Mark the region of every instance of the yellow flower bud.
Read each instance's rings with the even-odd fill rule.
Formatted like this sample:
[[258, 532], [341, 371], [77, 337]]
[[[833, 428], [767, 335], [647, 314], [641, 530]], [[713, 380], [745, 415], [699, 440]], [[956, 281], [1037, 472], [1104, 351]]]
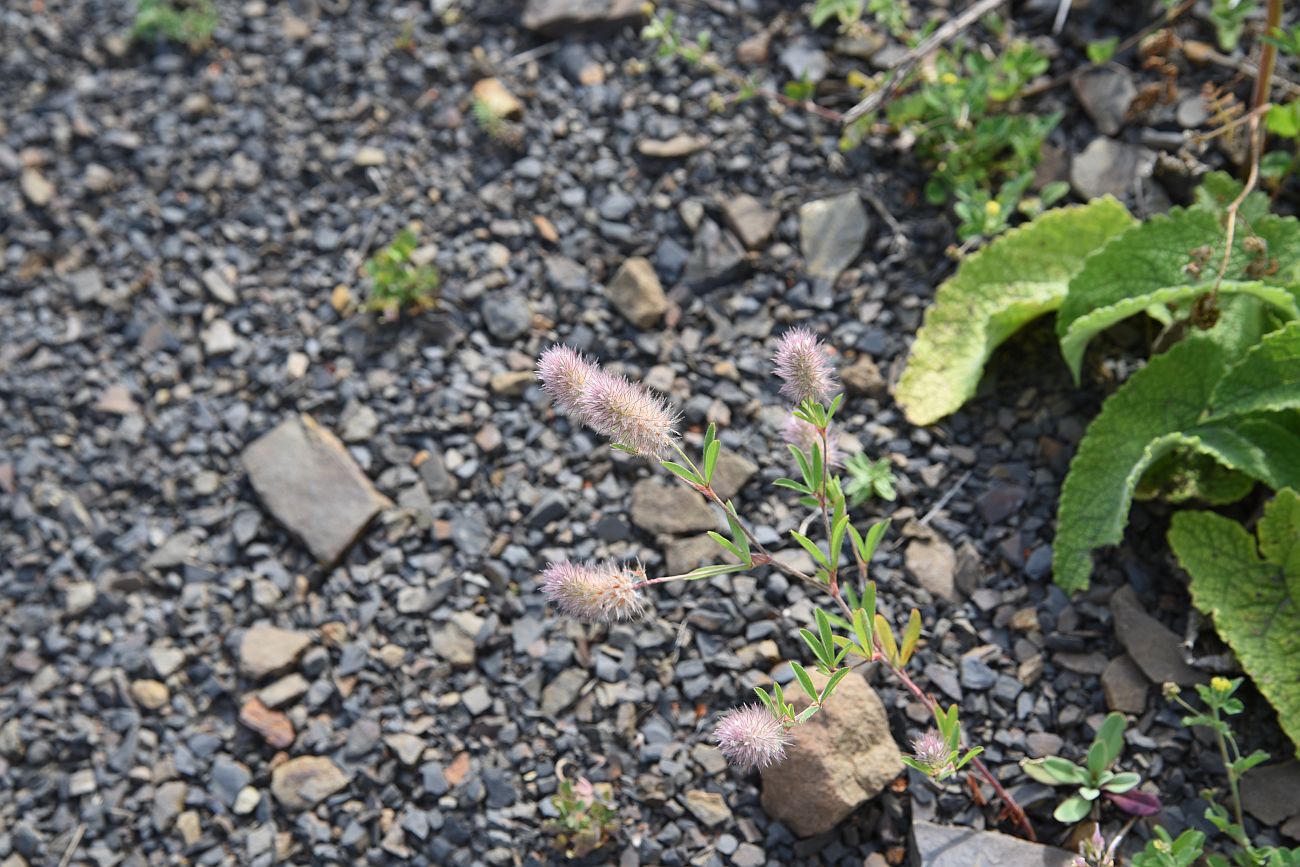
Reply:
[[989, 200], [984, 207], [986, 214], [991, 217], [995, 217], [1001, 212], [1001, 205], [995, 200]]
[[953, 72], [945, 72], [940, 77], [940, 82], [945, 85], [953, 85], [957, 83], [959, 79]]

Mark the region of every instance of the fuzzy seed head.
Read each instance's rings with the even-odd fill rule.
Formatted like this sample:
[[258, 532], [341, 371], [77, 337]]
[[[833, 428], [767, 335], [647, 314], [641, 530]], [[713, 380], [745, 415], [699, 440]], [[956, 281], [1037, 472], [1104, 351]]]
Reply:
[[746, 770], [761, 769], [780, 762], [784, 758], [789, 739], [784, 725], [767, 709], [755, 704], [750, 704], [729, 711], [721, 719], [715, 729], [714, 736], [720, 751], [727, 760]]
[[951, 752], [947, 743], [937, 730], [931, 729], [923, 734], [913, 739], [911, 743], [914, 759], [930, 771], [931, 775], [936, 775], [946, 770], [951, 763]]
[[797, 403], [807, 400], [820, 401], [826, 399], [838, 386], [825, 345], [807, 328], [796, 328], [787, 332], [781, 339], [773, 358], [776, 375], [785, 382], [779, 391]]
[[629, 619], [639, 615], [642, 610], [642, 599], [635, 587], [638, 577], [632, 570], [610, 563], [575, 563], [567, 560], [549, 564], [539, 577], [543, 594], [565, 614], [586, 621], [612, 622]]
[[[791, 414], [786, 421], [782, 433], [783, 441], [797, 447], [806, 454], [810, 455], [814, 444], [821, 448], [821, 438], [816, 426]], [[828, 429], [825, 460], [829, 466], [838, 467], [843, 465], [843, 457], [837, 445], [838, 437]]]
[[629, 447], [639, 454], [659, 458], [668, 452], [676, 436], [675, 426], [679, 420], [664, 401], [622, 377], [598, 370], [587, 381], [585, 390], [578, 403], [580, 416], [591, 427], [614, 442]]
[[543, 390], [551, 397], [564, 413], [581, 418], [579, 404], [590, 378], [599, 372], [598, 367], [580, 353], [567, 346], [556, 345], [543, 352], [537, 363], [536, 372]]

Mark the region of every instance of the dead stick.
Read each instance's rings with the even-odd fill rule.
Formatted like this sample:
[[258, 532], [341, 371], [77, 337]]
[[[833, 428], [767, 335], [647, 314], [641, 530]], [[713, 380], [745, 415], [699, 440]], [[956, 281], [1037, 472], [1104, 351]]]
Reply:
[[908, 52], [893, 68], [880, 88], [864, 98], [844, 115], [845, 124], [851, 123], [864, 116], [874, 113], [901, 85], [906, 76], [919, 61], [954, 38], [981, 17], [1002, 5], [1007, 0], [979, 0], [941, 26], [928, 37]]
[[[1270, 41], [1264, 41], [1252, 95], [1252, 110], [1249, 123], [1250, 137], [1250, 165], [1247, 180], [1241, 191], [1229, 206], [1225, 214], [1225, 249], [1213, 289], [1216, 296], [1230, 263], [1238, 214], [1241, 206], [1257, 184], [1265, 134], [1261, 122], [1262, 113], [1258, 110], [1267, 103], [1271, 87], [1271, 80], [1276, 59], [1276, 46]], [[1269, 0], [1265, 33], [1271, 33], [1280, 26], [1282, 14], [1282, 0]]]

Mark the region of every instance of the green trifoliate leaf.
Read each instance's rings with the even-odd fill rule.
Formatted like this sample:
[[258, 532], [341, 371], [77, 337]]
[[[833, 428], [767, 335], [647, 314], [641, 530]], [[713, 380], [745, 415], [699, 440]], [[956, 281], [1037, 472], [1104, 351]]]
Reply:
[[[1207, 209], [1175, 209], [1166, 215], [1158, 215], [1128, 231], [1095, 254], [1069, 283], [1068, 292], [1058, 311], [1057, 330], [1062, 352], [1077, 383], [1087, 343], [1098, 333], [1125, 318], [1158, 306], [1176, 305], [1185, 311], [1196, 299], [1214, 290], [1224, 251], [1225, 233], [1219, 217]], [[1235, 234], [1232, 258], [1217, 291], [1220, 298], [1241, 293], [1258, 297], [1288, 318], [1300, 318], [1300, 304], [1291, 285], [1300, 266], [1300, 220], [1266, 215], [1248, 228], [1243, 224]]]
[[914, 424], [930, 424], [955, 411], [975, 393], [985, 364], [995, 348], [1030, 321], [1057, 308], [1064, 300], [1069, 279], [1083, 268], [1085, 258], [1135, 223], [1123, 206], [1107, 196], [1082, 206], [1053, 209], [1023, 227], [1011, 230], [963, 261], [954, 276], [939, 287], [914, 343], [894, 396]]
[[1278, 711], [1279, 722], [1300, 751], [1300, 494], [1291, 489], [1282, 489], [1266, 507], [1256, 529], [1259, 544], [1239, 523], [1213, 513], [1185, 511], [1175, 514], [1167, 538], [1180, 564], [1191, 576], [1190, 590], [1195, 605], [1212, 616], [1218, 633], [1231, 646], [1260, 691]]
[[1300, 407], [1300, 321], [1294, 321], [1284, 327], [1265, 335], [1257, 345], [1249, 349], [1237, 363], [1230, 368], [1216, 386], [1211, 398], [1211, 417], [1219, 418], [1266, 411], [1279, 411]]

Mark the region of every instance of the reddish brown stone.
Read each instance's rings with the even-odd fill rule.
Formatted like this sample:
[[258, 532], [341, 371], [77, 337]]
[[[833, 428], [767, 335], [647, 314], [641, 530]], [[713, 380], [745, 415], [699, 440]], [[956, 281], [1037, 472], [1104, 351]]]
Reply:
[[279, 749], [288, 748], [295, 741], [295, 731], [288, 717], [283, 713], [271, 710], [258, 698], [251, 698], [241, 708], [239, 719], [242, 724], [259, 733], [270, 746]]

